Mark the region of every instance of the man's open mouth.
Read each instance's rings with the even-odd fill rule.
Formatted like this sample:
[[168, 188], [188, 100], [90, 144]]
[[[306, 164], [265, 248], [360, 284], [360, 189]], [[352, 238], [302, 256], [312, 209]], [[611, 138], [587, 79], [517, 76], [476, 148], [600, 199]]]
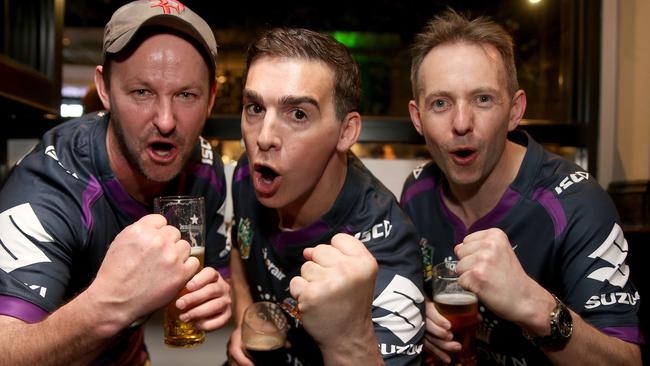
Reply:
[[160, 142], [156, 142], [151, 144], [151, 148], [156, 155], [163, 157], [169, 156], [172, 152], [175, 146], [174, 145], [170, 143]]
[[279, 176], [279, 174], [271, 168], [267, 166], [261, 165], [256, 165], [255, 167], [255, 171], [259, 173], [263, 181], [267, 183], [273, 182], [273, 180]]
[[465, 158], [468, 157], [474, 153], [474, 150], [468, 149], [462, 149], [460, 150], [454, 151], [453, 154], [461, 158]]

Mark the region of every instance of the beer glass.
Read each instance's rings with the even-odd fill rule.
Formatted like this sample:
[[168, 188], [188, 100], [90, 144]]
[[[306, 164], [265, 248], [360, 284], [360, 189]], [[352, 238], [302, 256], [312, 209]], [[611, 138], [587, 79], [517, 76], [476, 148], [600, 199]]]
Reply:
[[285, 343], [288, 326], [287, 319], [282, 308], [274, 302], [263, 301], [251, 304], [245, 311], [242, 322], [242, 343], [247, 354], [256, 364], [263, 365], [276, 365], [285, 364], [285, 353], [283, 349]]
[[[174, 226], [181, 232], [181, 238], [191, 244], [191, 251], [190, 255], [198, 258], [200, 262], [200, 268], [203, 268], [205, 246], [204, 201], [203, 197], [177, 196], [168, 196], [154, 198], [154, 212], [163, 215], [167, 220], [168, 225]], [[203, 343], [204, 339], [204, 332], [196, 328], [192, 322], [182, 322], [179, 318], [181, 311], [174, 305], [177, 299], [187, 293], [187, 289], [184, 286], [171, 303], [164, 308], [164, 342], [170, 346], [188, 348]]]
[[452, 360], [451, 365], [458, 366], [476, 365], [476, 356], [475, 343], [476, 331], [478, 324], [478, 299], [475, 294], [462, 288], [458, 283], [459, 276], [456, 272], [457, 261], [448, 261], [436, 265], [433, 270], [433, 301], [436, 308], [440, 314], [450, 321], [454, 340], [461, 343], [462, 347], [460, 353], [451, 353]]

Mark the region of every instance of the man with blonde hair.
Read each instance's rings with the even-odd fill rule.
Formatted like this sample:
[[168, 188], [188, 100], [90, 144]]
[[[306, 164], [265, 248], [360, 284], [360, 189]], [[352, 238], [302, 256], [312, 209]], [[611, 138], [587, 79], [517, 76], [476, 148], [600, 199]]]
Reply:
[[[413, 125], [424, 137], [433, 161], [415, 170], [404, 185], [401, 202], [423, 236], [431, 264], [458, 258], [459, 285], [477, 294], [482, 321], [476, 337], [478, 364], [531, 365], [535, 364], [582, 365], [640, 365], [639, 294], [629, 280], [629, 269], [625, 263], [627, 247], [616, 210], [608, 196], [588, 173], [578, 166], [546, 151], [526, 133], [516, 130], [526, 108], [526, 95], [518, 86], [511, 38], [500, 26], [486, 18], [468, 19], [450, 10], [433, 19], [415, 40], [411, 76], [414, 99], [408, 104]], [[446, 363], [461, 347], [450, 331], [450, 322], [440, 314], [431, 302], [427, 301], [425, 349]]]

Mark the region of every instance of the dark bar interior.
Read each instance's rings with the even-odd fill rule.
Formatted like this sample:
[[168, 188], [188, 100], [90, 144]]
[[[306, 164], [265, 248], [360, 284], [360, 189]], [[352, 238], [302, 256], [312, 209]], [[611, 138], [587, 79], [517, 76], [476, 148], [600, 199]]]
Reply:
[[[644, 144], [630, 144], [639, 149], [632, 160], [626, 148], [603, 144], [615, 127], [625, 132], [639, 127], [635, 124], [622, 125], [631, 116], [623, 111], [636, 100], [620, 93], [638, 78], [650, 86], [647, 76], [632, 76], [623, 69], [629, 55], [615, 49], [603, 49], [603, 41], [609, 34], [606, 14], [612, 6], [618, 11], [618, 47], [633, 46], [648, 34], [636, 34], [644, 25], [636, 23], [635, 11], [650, 17], [649, 6], [613, 0], [542, 0], [537, 3], [525, 0], [475, 1], [400, 1], [378, 0], [371, 4], [365, 2], [323, 1], [311, 4], [302, 1], [274, 2], [269, 1], [227, 2], [184, 0], [185, 4], [206, 19], [214, 32], [219, 48], [217, 72], [218, 95], [203, 134], [221, 155], [225, 165], [234, 164], [242, 153], [240, 123], [242, 104], [241, 88], [245, 48], [262, 30], [278, 26], [303, 27], [329, 33], [349, 48], [361, 71], [363, 131], [353, 151], [363, 159], [379, 160], [378, 166], [390, 160], [413, 162], [409, 167], [429, 158], [423, 140], [410, 123], [407, 105], [412, 96], [409, 78], [410, 62], [409, 46], [428, 19], [450, 6], [462, 12], [492, 16], [514, 35], [519, 84], [526, 92], [529, 103], [521, 127], [549, 150], [581, 165], [607, 189], [620, 212], [629, 248], [627, 262], [630, 266], [633, 280], [643, 298], [650, 291], [649, 272], [644, 266], [650, 240], [650, 184], [648, 144], [648, 114], [638, 118], [645, 121], [640, 133]], [[50, 128], [83, 113], [81, 102], [91, 83], [95, 65], [101, 64], [102, 30], [114, 10], [127, 2], [122, 0], [0, 0], [0, 179], [1, 183], [18, 159]], [[640, 316], [647, 339], [650, 334], [650, 309], [643, 303]], [[639, 173], [624, 163], [644, 156]], [[606, 83], [612, 75], [620, 75], [616, 90]], [[603, 56], [613, 52], [619, 61], [613, 65]], [[650, 50], [638, 51], [647, 61]], [[222, 357], [225, 351], [212, 349], [212, 353]], [[644, 348], [644, 359], [650, 357]], [[209, 353], [197, 357], [213, 357]]]

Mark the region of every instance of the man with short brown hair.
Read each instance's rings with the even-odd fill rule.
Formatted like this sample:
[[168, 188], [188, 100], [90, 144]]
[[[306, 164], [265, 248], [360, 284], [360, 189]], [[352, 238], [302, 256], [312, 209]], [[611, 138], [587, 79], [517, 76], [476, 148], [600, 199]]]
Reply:
[[231, 264], [236, 328], [232, 335], [229, 350], [231, 363], [246, 366], [267, 364], [244, 353], [241, 337], [241, 319], [245, 308], [254, 301], [270, 300], [283, 306], [290, 321], [287, 346], [279, 351], [288, 365], [420, 365], [423, 330], [422, 268], [419, 262], [420, 250], [413, 226], [401, 210], [393, 195], [377, 180], [349, 150], [357, 140], [361, 129], [361, 117], [357, 110], [360, 92], [358, 69], [348, 50], [331, 36], [305, 29], [274, 29], [265, 33], [251, 45], [248, 51], [241, 126], [247, 153], [239, 161], [232, 183], [234, 218]]

